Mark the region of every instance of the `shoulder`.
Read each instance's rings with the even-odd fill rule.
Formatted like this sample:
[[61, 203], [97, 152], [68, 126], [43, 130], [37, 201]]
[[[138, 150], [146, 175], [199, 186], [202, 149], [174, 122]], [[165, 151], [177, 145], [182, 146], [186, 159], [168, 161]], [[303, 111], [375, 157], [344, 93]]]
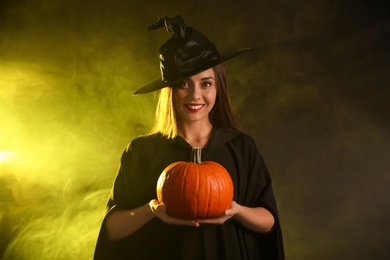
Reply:
[[158, 133], [154, 134], [152, 134], [139, 136], [130, 141], [129, 145], [131, 146], [135, 146], [142, 145], [158, 143], [167, 140], [162, 134]]
[[256, 151], [257, 147], [256, 142], [254, 138], [248, 134], [244, 132], [225, 130], [227, 129], [219, 129], [215, 131], [215, 132], [210, 143], [210, 148], [213, 149], [223, 145], [223, 146], [226, 145], [231, 147], [235, 149], [241, 150]]
[[138, 153], [147, 152], [151, 152], [151, 150], [157, 149], [157, 148], [162, 146], [163, 144], [168, 142], [168, 139], [161, 134], [157, 133], [158, 134], [154, 134], [139, 136], [130, 141], [127, 147], [125, 152], [128, 153], [132, 153], [136, 152]]
[[243, 156], [247, 158], [251, 158], [262, 157], [260, 150], [254, 137], [244, 132], [239, 132], [234, 138], [229, 141], [229, 145], [236, 151], [240, 153]]
[[221, 131], [223, 135], [228, 136], [230, 136], [226, 138], [230, 140], [228, 141], [235, 144], [249, 145], [256, 146], [256, 142], [254, 138], [250, 135], [244, 132], [239, 132], [233, 131], [223, 130]]
[[255, 143], [255, 139], [250, 135], [244, 132], [240, 132], [236, 137], [235, 139], [241, 142], [251, 143]]

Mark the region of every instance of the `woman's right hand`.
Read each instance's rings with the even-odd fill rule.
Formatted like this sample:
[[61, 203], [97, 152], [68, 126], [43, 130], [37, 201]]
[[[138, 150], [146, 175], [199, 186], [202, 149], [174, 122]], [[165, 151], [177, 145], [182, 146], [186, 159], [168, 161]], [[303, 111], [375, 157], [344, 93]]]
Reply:
[[199, 223], [194, 220], [185, 220], [172, 217], [167, 214], [166, 206], [164, 204], [160, 204], [155, 198], [148, 203], [153, 214], [164, 222], [168, 224], [183, 225], [198, 227], [199, 227]]

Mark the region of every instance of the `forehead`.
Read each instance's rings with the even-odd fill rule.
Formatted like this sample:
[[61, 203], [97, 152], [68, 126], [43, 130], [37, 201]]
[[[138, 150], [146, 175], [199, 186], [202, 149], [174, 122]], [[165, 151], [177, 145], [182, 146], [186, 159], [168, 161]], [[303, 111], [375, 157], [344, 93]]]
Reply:
[[195, 75], [188, 78], [188, 79], [192, 81], [208, 79], [215, 79], [215, 74], [213, 69], [211, 68], [210, 68]]

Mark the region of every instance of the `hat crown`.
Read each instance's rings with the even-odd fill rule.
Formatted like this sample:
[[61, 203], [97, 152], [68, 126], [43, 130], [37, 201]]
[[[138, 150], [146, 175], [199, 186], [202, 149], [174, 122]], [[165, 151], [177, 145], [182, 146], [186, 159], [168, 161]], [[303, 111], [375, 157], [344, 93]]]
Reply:
[[174, 34], [160, 47], [159, 51], [161, 78], [146, 85], [135, 91], [133, 94], [143, 94], [155, 91], [164, 88], [203, 71], [223, 63], [251, 50], [249, 48], [241, 49], [220, 55], [215, 46], [200, 32], [190, 27], [185, 26], [183, 18], [179, 15], [172, 17], [162, 17], [150, 26], [146, 28], [147, 31], [165, 27], [170, 32]]
[[219, 58], [220, 56], [215, 46], [200, 32], [190, 27], [185, 27], [184, 21], [182, 17], [180, 15], [173, 17], [162, 17], [156, 22], [147, 28], [147, 30], [152, 30], [164, 27], [173, 34], [159, 49], [160, 55], [160, 66], [162, 81], [171, 81], [191, 73], [202, 67], [211, 61]]

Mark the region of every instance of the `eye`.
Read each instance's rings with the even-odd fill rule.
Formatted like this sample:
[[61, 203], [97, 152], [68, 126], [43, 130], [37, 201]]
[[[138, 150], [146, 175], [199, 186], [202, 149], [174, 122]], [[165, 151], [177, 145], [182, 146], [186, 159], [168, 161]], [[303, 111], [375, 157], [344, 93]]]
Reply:
[[181, 81], [179, 82], [174, 84], [173, 87], [178, 88], [188, 88], [189, 85], [187, 81]]
[[203, 81], [202, 83], [202, 87], [206, 87], [204, 88], [209, 87], [213, 85], [213, 81], [206, 80], [208, 81]]

